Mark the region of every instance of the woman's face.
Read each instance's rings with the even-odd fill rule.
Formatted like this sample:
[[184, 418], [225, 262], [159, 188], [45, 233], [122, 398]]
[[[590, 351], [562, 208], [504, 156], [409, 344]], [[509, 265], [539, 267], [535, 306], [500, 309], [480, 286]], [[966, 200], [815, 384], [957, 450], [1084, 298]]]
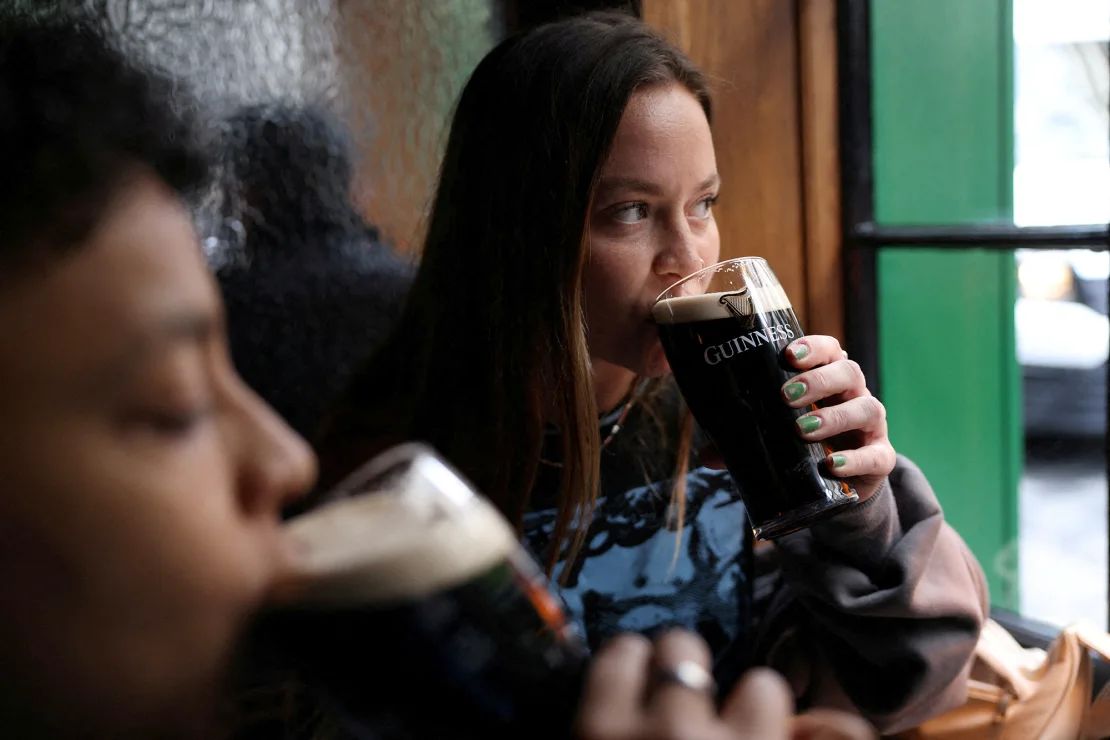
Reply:
[[719, 259], [719, 236], [711, 209], [720, 188], [712, 139], [706, 115], [696, 98], [681, 84], [673, 83], [645, 87], [631, 97], [617, 130], [610, 153], [602, 167], [588, 222], [589, 257], [584, 286], [591, 358], [651, 378], [669, 371], [650, 312], [655, 298], [675, 281]]
[[315, 462], [309, 449], [239, 380], [228, 359], [219, 300], [187, 216], [176, 197], [155, 177], [140, 173], [121, 191], [86, 244], [0, 287], [0, 511], [0, 702], [95, 736], [117, 728], [142, 733], [144, 727], [178, 728], [186, 736], [204, 721], [241, 625], [270, 589], [287, 558], [279, 532], [279, 508], [312, 484]]

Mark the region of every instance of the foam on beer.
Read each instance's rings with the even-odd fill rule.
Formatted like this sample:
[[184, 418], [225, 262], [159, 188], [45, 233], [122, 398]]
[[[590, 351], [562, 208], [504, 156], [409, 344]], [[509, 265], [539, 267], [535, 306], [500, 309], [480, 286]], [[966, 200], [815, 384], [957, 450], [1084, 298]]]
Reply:
[[[724, 291], [697, 295], [681, 296], [660, 300], [653, 306], [652, 315], [655, 322], [659, 324], [677, 324], [728, 318], [732, 319], [733, 315], [722, 301], [722, 297], [734, 294], [738, 291]], [[749, 287], [748, 292], [755, 312], [762, 313], [771, 311], [791, 309], [791, 303], [780, 285]]]
[[[460, 585], [508, 557], [519, 544], [512, 529], [496, 509], [477, 495], [445, 512], [435, 500], [384, 492], [349, 498], [296, 518], [285, 528], [297, 550], [296, 575], [280, 590], [303, 606], [382, 604], [411, 600]], [[410, 479], [407, 484], [420, 485]]]

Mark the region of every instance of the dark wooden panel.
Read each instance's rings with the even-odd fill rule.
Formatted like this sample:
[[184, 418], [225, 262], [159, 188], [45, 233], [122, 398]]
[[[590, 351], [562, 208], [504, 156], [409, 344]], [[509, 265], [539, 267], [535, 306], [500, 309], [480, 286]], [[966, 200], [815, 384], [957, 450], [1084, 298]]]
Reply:
[[828, 334], [844, 339], [844, 277], [840, 207], [838, 132], [836, 6], [835, 0], [799, 0], [799, 78], [802, 143], [802, 181], [808, 320], [805, 329], [811, 333]]

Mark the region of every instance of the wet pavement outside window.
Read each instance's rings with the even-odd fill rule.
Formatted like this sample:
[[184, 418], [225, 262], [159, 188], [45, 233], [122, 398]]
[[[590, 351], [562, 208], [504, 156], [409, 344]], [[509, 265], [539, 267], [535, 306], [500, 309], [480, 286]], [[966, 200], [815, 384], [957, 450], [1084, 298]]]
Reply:
[[1105, 438], [1080, 440], [1066, 439], [1033, 442], [1027, 447], [1025, 472], [1020, 486], [1020, 611], [1025, 616], [1060, 626], [1082, 619], [1107, 628], [1108, 549], [1107, 534], [1108, 498]]

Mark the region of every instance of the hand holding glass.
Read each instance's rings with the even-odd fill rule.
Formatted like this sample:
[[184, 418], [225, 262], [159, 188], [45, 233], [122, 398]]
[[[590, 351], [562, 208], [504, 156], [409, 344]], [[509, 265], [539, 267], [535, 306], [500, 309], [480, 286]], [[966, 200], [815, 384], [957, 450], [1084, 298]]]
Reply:
[[781, 387], [797, 372], [784, 361], [783, 349], [803, 334], [788, 298], [764, 259], [751, 257], [728, 260], [705, 268], [675, 283], [660, 295], [652, 311], [668, 361], [684, 397], [697, 422], [716, 445], [745, 502], [757, 538], [772, 539], [811, 525], [859, 500], [848, 483], [827, 474], [824, 462], [831, 450], [821, 444], [805, 442], [798, 436], [796, 420], [809, 410], [789, 408], [782, 398]]

